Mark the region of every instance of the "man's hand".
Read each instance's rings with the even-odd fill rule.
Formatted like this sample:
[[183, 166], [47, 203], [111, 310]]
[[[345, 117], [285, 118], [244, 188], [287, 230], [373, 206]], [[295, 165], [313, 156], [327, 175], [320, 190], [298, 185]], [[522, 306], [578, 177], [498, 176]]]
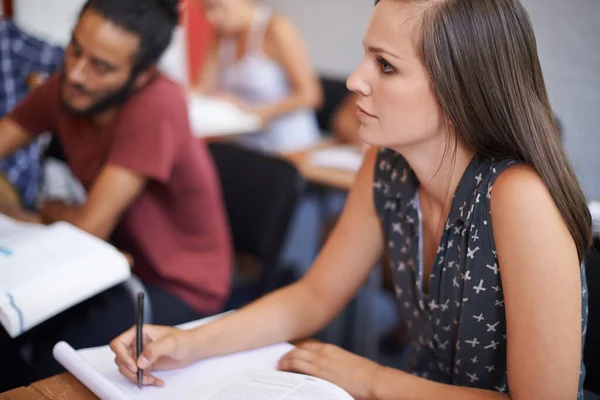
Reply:
[[37, 223], [41, 223], [42, 221], [39, 215], [24, 209], [19, 206], [8, 204], [5, 202], [0, 201], [0, 214], [3, 214], [9, 217], [22, 222]]

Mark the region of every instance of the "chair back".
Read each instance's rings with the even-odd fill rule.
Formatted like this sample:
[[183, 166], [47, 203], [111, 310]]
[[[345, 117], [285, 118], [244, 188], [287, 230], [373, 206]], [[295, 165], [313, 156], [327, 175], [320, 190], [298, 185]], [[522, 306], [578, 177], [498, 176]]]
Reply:
[[586, 369], [586, 378], [584, 387], [588, 390], [600, 395], [600, 342], [598, 339], [600, 336], [600, 239], [595, 239], [594, 246], [590, 251], [585, 261], [586, 274], [588, 290], [588, 308], [589, 306], [588, 320], [584, 350], [584, 362]]
[[231, 230], [235, 251], [252, 256], [259, 263], [261, 268], [256, 283], [256, 296], [263, 295], [280, 260], [280, 255], [289, 225], [295, 210], [295, 206], [305, 187], [305, 182], [293, 164], [283, 159], [228, 143], [210, 143], [209, 148], [220, 177], [223, 196]]
[[316, 113], [318, 123], [322, 132], [329, 133], [332, 131], [332, 120], [335, 113], [346, 97], [350, 92], [346, 87], [346, 82], [342, 79], [322, 76], [320, 80], [323, 92], [323, 103]]

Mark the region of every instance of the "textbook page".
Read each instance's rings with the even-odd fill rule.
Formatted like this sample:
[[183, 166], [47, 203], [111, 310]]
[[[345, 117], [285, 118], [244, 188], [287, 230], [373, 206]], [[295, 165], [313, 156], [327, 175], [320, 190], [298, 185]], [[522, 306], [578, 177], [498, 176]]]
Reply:
[[194, 94], [188, 97], [189, 117], [194, 136], [198, 137], [211, 136], [222, 136], [246, 134], [258, 132], [261, 128], [261, 122], [258, 116], [247, 112], [230, 102], [222, 99]]
[[10, 336], [15, 337], [53, 316], [82, 301], [127, 279], [131, 273], [127, 260], [117, 249], [105, 242], [67, 223], [59, 222], [49, 226], [21, 223], [0, 214], [0, 321]]
[[310, 162], [312, 165], [355, 172], [359, 170], [362, 164], [364, 156], [361, 151], [351, 145], [342, 145], [316, 150], [310, 153], [309, 158]]
[[242, 400], [246, 399], [259, 400], [351, 400], [352, 398], [349, 394], [340, 388], [326, 381], [310, 376], [279, 371], [247, 371], [242, 373], [226, 377], [213, 387], [203, 392], [190, 391], [180, 398], [203, 400]]

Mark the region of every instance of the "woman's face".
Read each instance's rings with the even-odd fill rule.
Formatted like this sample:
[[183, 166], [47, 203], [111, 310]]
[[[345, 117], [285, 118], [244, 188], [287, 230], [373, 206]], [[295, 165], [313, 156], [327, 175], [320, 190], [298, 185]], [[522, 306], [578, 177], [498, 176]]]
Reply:
[[416, 36], [415, 25], [421, 18], [415, 7], [395, 0], [383, 0], [374, 9], [363, 41], [365, 57], [359, 66], [348, 79], [347, 87], [358, 94], [357, 105], [361, 139], [368, 144], [399, 149], [440, 138], [444, 139], [446, 122], [441, 113], [429, 80], [428, 74], [418, 55], [414, 44]]
[[240, 15], [240, 11], [248, 0], [201, 0], [200, 2], [207, 19], [217, 31], [223, 34], [231, 34], [238, 31], [242, 22], [242, 16]]

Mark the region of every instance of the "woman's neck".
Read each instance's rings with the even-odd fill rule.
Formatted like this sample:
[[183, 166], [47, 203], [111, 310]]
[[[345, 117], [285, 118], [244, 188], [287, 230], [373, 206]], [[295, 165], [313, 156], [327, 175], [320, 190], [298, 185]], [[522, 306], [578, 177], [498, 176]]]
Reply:
[[420, 194], [426, 196], [429, 203], [441, 212], [448, 212], [451, 201], [463, 175], [474, 155], [473, 151], [467, 148], [462, 141], [455, 139], [454, 132], [450, 132], [447, 139], [419, 144], [409, 149], [401, 149], [397, 150], [405, 158], [418, 179], [420, 187]]
[[240, 12], [239, 26], [235, 35], [236, 36], [240, 36], [247, 32], [251, 29], [256, 11], [257, 11], [257, 6], [253, 4], [249, 4], [238, 11]]

